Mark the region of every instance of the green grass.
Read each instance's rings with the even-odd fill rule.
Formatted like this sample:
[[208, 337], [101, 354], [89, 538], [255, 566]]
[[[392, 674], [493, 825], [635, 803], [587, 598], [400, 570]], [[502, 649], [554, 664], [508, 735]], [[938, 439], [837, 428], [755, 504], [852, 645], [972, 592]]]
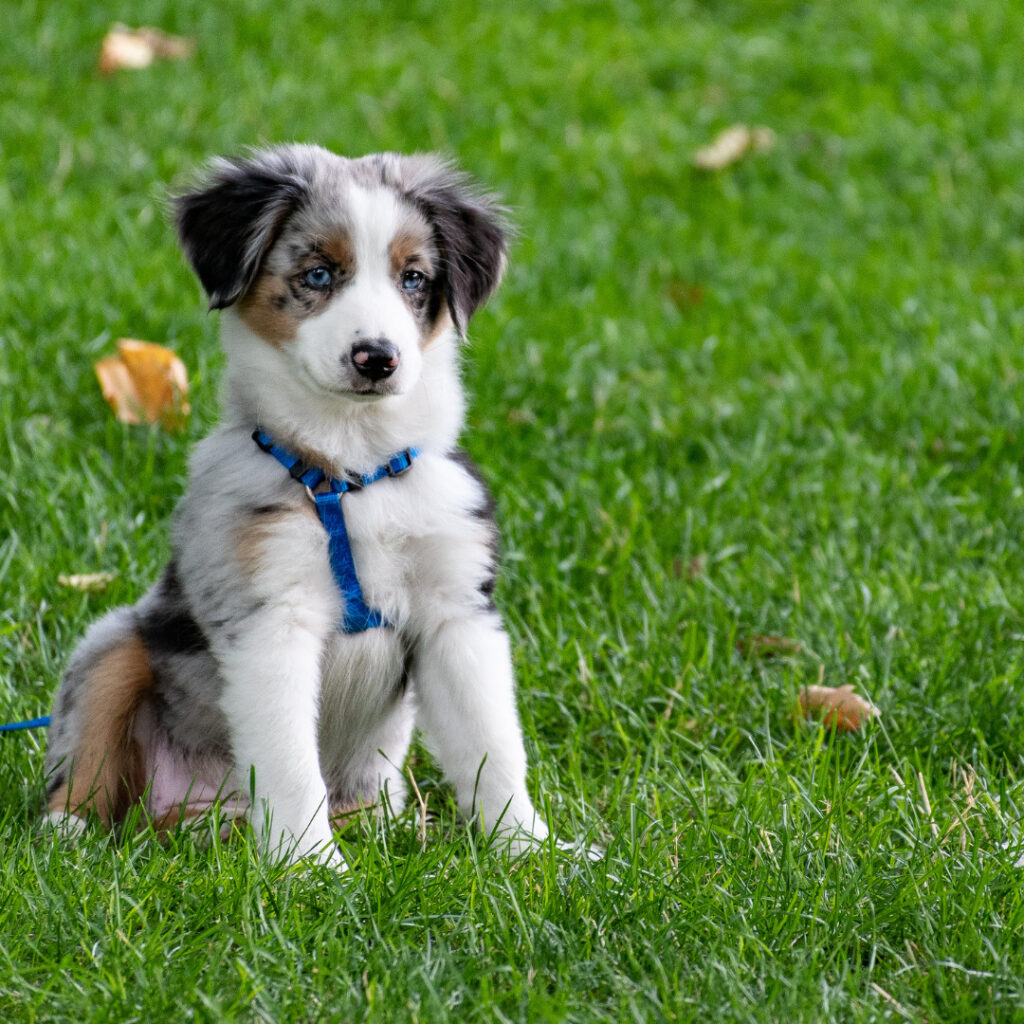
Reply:
[[[104, 608], [137, 598], [168, 556], [168, 520], [182, 487], [188, 448], [217, 418], [217, 327], [173, 243], [160, 196], [207, 156], [262, 141], [314, 140], [347, 153], [441, 148], [506, 195], [522, 230], [503, 289], [474, 323], [466, 371], [473, 398], [467, 444], [496, 490], [507, 544], [498, 598], [513, 635], [532, 782], [562, 837], [584, 835], [608, 848], [594, 865], [550, 853], [512, 865], [458, 825], [435, 767], [420, 753], [411, 765], [435, 815], [422, 843], [412, 814], [345, 835], [352, 873], [290, 872], [260, 862], [246, 843], [206, 846], [183, 834], [162, 847], [149, 833], [60, 843], [39, 831], [43, 734], [0, 739], [0, 1020], [366, 1020], [1010, 1021], [1024, 1019], [1024, 899], [1017, 859], [1024, 798], [1024, 576], [1021, 400], [1024, 370], [1024, 7], [982, 0], [568, 4], [145, 2], [25, 2], [0, 6], [0, 719], [44, 713], [74, 640]], [[195, 414], [183, 437], [115, 424], [102, 402], [91, 368], [120, 335], [172, 344], [192, 371]], [[98, 44], [111, 21], [128, 19], [197, 37], [195, 58], [101, 81], [93, 70]], [[879, 725], [836, 739], [794, 720], [795, 693], [821, 674], [826, 684], [852, 683], [883, 709]], [[690, 153], [734, 121], [771, 126], [776, 148], [712, 176], [691, 169]], [[799, 641], [800, 654], [745, 660], [735, 644], [760, 633]], [[117, 572], [105, 593], [86, 595], [58, 586], [58, 572]]]

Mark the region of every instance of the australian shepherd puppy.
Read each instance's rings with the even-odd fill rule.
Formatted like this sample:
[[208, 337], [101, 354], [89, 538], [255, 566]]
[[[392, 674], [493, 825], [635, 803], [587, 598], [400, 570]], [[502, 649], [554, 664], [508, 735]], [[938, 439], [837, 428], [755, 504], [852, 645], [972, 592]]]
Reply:
[[[508, 638], [491, 598], [496, 562], [496, 535], [489, 492], [457, 444], [465, 413], [457, 350], [472, 314], [496, 288], [505, 266], [506, 240], [499, 207], [450, 165], [432, 156], [375, 155], [348, 160], [316, 147], [295, 144], [215, 163], [202, 183], [173, 200], [181, 246], [221, 319], [227, 359], [223, 421], [192, 454], [188, 487], [174, 520], [173, 557], [159, 580], [135, 606], [115, 609], [93, 625], [75, 652], [56, 696], [47, 761], [50, 819], [77, 828], [89, 813], [113, 826], [140, 802], [156, 827], [169, 828], [220, 803], [234, 817], [246, 817], [271, 853], [343, 863], [332, 838], [332, 820], [385, 798], [397, 809], [404, 802], [403, 762], [417, 726], [454, 788], [461, 812], [521, 850], [549, 833], [528, 795]], [[316, 498], [340, 487], [344, 534], [341, 571]]]

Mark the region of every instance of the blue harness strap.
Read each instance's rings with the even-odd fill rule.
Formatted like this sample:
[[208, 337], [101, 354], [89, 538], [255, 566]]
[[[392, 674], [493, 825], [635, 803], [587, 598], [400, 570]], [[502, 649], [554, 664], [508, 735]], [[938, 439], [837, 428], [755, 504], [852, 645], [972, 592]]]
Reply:
[[[350, 479], [329, 477], [321, 468], [304, 466], [301, 459], [275, 444], [270, 436], [258, 428], [251, 436], [257, 445], [284, 466], [292, 477], [308, 489], [314, 502], [318, 516], [329, 538], [328, 548], [332, 574], [344, 600], [344, 617], [340, 628], [346, 633], [356, 633], [390, 624], [380, 612], [366, 605], [356, 571], [341, 503], [343, 494], [361, 489], [387, 477], [396, 477], [409, 470], [420, 451], [412, 447], [394, 455], [370, 474], [354, 474]], [[329, 489], [316, 493], [312, 492], [323, 484]]]
[[13, 723], [0, 725], [0, 733], [12, 732], [40, 727], [46, 727], [50, 725], [51, 720], [51, 716], [44, 716]]
[[342, 628], [345, 633], [355, 633], [385, 625], [385, 620], [380, 612], [366, 605], [356, 572], [341, 504], [342, 493], [331, 491], [315, 495], [316, 507], [321, 522], [329, 536], [329, 556], [334, 579], [344, 599], [344, 616]]

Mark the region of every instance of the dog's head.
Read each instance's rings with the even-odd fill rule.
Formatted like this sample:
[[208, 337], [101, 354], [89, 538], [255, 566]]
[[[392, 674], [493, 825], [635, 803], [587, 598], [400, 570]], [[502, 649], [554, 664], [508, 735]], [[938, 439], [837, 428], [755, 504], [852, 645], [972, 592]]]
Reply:
[[380, 154], [349, 160], [312, 146], [287, 146], [256, 152], [246, 158], [216, 161], [204, 183], [175, 197], [175, 217], [182, 247], [209, 296], [211, 309], [233, 308], [257, 339], [285, 354], [302, 381], [317, 392], [355, 398], [372, 398], [405, 393], [416, 384], [424, 350], [442, 333], [453, 329], [463, 336], [470, 318], [497, 286], [505, 265], [506, 238], [501, 209], [452, 165], [431, 155]]

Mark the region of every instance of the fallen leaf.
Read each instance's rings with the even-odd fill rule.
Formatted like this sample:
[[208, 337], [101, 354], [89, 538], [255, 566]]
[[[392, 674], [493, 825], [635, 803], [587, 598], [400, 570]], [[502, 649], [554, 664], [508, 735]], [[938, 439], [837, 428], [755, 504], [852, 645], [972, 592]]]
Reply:
[[769, 659], [780, 656], [799, 654], [802, 650], [802, 645], [797, 641], [784, 637], [760, 635], [739, 638], [735, 644], [736, 650], [746, 658], [758, 658]]
[[169, 35], [151, 27], [132, 29], [120, 24], [115, 24], [103, 39], [98, 62], [100, 73], [107, 75], [122, 69], [142, 69], [149, 66], [156, 58], [171, 59], [185, 59], [195, 52], [195, 43], [191, 39]]
[[188, 390], [187, 372], [183, 363], [173, 351], [157, 344], [131, 339], [118, 339], [119, 357], [107, 357], [98, 361], [94, 368], [104, 396], [120, 421], [135, 424], [145, 421], [152, 424], [159, 423], [168, 429], [180, 429], [190, 410], [186, 397]]
[[692, 164], [699, 169], [709, 171], [719, 170], [739, 160], [748, 154], [767, 151], [774, 146], [775, 136], [771, 129], [761, 126], [752, 128], [745, 125], [734, 125], [719, 133], [709, 145], [697, 150], [692, 157]]
[[798, 696], [801, 709], [805, 717], [810, 717], [820, 715], [826, 727], [840, 731], [857, 731], [865, 721], [879, 716], [879, 710], [865, 698], [855, 693], [850, 683], [836, 688], [818, 685], [811, 685], [802, 689]]
[[703, 285], [687, 283], [681, 280], [673, 280], [667, 286], [665, 292], [667, 298], [676, 309], [698, 306], [704, 302], [706, 294], [706, 289]]
[[696, 579], [705, 575], [707, 564], [707, 553], [699, 553], [690, 560], [687, 566], [687, 574], [690, 579]]
[[508, 411], [507, 418], [509, 424], [518, 425], [531, 425], [537, 422], [537, 418], [533, 411], [527, 408], [512, 408]]
[[58, 574], [58, 581], [60, 585], [83, 591], [95, 591], [103, 589], [116, 578], [116, 574], [112, 572], [99, 572], [86, 574]]

